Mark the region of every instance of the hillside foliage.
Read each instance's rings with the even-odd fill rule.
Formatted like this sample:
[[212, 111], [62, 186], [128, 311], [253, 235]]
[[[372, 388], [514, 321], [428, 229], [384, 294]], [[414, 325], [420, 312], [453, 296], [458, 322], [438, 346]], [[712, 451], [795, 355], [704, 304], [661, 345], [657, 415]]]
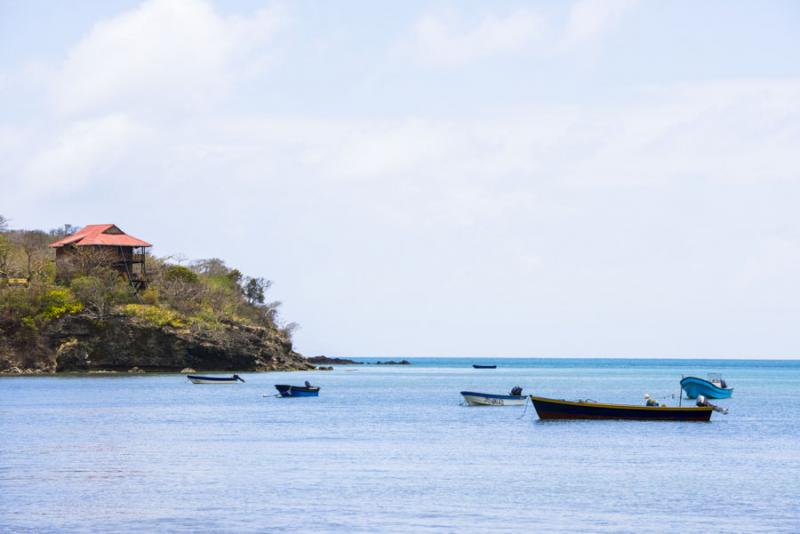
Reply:
[[228, 267], [222, 260], [214, 258], [195, 261], [185, 265], [169, 258], [147, 255], [148, 286], [136, 292], [118, 272], [95, 262], [86, 262], [85, 267], [68, 281], [56, 282], [55, 253], [47, 245], [78, 229], [70, 225], [46, 232], [39, 230], [11, 230], [5, 217], [0, 216], [0, 333], [17, 345], [33, 342], [43, 327], [66, 314], [82, 313], [99, 320], [111, 314], [125, 314], [161, 327], [216, 329], [227, 323], [237, 323], [274, 329], [289, 341], [295, 324], [280, 324], [278, 317], [279, 302], [268, 302], [265, 294], [272, 283], [262, 278], [245, 276], [237, 269]]

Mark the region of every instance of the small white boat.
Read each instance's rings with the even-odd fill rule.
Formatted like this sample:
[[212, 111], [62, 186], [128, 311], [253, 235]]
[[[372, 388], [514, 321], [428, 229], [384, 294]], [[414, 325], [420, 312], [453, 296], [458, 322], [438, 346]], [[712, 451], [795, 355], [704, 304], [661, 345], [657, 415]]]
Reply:
[[234, 375], [227, 377], [204, 376], [198, 375], [188, 375], [187, 378], [194, 384], [234, 384], [240, 381], [245, 382], [239, 375], [235, 374]]
[[527, 401], [527, 396], [521, 394], [521, 389], [520, 394], [510, 395], [505, 395], [491, 394], [467, 391], [460, 392], [469, 406], [517, 406], [524, 405]]

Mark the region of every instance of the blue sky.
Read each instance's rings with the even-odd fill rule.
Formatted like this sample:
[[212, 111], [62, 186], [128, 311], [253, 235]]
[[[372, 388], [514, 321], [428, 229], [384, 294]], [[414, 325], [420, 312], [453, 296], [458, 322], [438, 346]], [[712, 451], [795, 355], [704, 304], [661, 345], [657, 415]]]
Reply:
[[798, 357], [800, 349], [796, 326], [800, 317], [800, 31], [800, 6], [795, 2], [639, 2], [632, 0], [577, 0], [573, 2], [294, 2], [167, 0], [64, 3], [0, 1], [0, 210], [18, 228], [111, 222], [156, 244], [155, 253], [189, 258], [220, 257], [248, 273], [274, 279], [273, 298], [284, 301], [283, 318], [302, 324], [295, 341], [302, 352], [369, 356], [457, 355]]

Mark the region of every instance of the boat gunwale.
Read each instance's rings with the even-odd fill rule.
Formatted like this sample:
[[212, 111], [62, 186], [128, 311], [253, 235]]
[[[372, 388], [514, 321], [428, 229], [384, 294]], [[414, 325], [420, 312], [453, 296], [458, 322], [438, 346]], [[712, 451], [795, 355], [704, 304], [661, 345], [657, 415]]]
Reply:
[[562, 399], [554, 399], [530, 395], [532, 402], [540, 401], [546, 403], [550, 403], [581, 407], [598, 408], [623, 409], [631, 409], [647, 411], [668, 411], [689, 412], [693, 411], [698, 412], [708, 412], [713, 411], [713, 407], [707, 406], [698, 407], [696, 406], [679, 407], [659, 406], [646, 406], [622, 404], [596, 403], [589, 402], [569, 401]]
[[199, 375], [186, 375], [189, 380], [197, 380], [220, 381], [233, 381], [235, 382], [240, 380], [239, 375], [220, 377], [215, 376]]
[[320, 390], [320, 386], [314, 386], [310, 387], [302, 386], [297, 386], [285, 384], [276, 384], [273, 386], [281, 392], [281, 388], [288, 390], [295, 390], [309, 392], [314, 392]]
[[492, 398], [504, 400], [520, 400], [525, 398], [529, 395], [510, 395], [494, 394], [484, 393], [469, 391], [462, 391], [459, 393], [463, 396], [468, 396], [466, 395], [488, 398]]

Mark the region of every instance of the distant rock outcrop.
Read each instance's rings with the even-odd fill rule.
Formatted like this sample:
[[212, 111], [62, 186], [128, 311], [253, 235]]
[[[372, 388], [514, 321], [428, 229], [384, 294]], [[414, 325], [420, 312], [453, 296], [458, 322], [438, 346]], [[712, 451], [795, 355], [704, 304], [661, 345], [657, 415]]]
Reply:
[[356, 361], [342, 358], [333, 357], [329, 357], [322, 355], [316, 356], [307, 358], [307, 361], [314, 364], [342, 365], [361, 365], [364, 363]]
[[396, 361], [392, 360], [386, 361], [385, 362], [379, 361], [374, 364], [379, 365], [412, 365], [410, 364], [412, 363], [407, 360], [403, 359], [404, 360]]

